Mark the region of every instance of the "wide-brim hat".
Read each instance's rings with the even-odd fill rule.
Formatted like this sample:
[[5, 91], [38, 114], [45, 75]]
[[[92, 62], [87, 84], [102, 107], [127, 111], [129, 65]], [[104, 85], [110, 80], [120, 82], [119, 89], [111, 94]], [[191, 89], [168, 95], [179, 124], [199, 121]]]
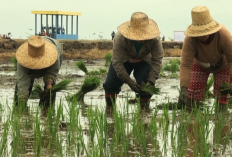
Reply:
[[16, 54], [16, 58], [19, 63], [23, 66], [30, 69], [43, 69], [48, 67], [52, 65], [56, 62], [58, 54], [57, 51], [56, 47], [51, 43], [43, 39], [42, 37], [38, 36], [33, 36], [29, 38], [28, 41], [23, 44], [17, 49]]
[[196, 37], [208, 35], [212, 34], [218, 31], [222, 28], [222, 25], [215, 21], [211, 16], [209, 10], [206, 6], [196, 6], [198, 7], [194, 7], [191, 12], [192, 20], [192, 24], [189, 26], [188, 27], [186, 31], [185, 30], [185, 35], [191, 37]]
[[153, 20], [148, 18], [148, 16], [144, 13], [140, 12], [136, 12], [132, 14], [131, 19], [131, 20], [124, 23], [117, 27], [118, 31], [125, 37], [132, 40], [147, 40], [155, 38], [160, 35], [160, 32], [157, 23]]

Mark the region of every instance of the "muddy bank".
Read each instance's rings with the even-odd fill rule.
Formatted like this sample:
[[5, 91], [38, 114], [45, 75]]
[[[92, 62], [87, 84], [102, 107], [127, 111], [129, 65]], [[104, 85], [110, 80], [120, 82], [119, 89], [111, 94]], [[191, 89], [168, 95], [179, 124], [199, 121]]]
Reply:
[[[59, 40], [62, 45], [63, 45], [63, 49], [64, 59], [100, 59], [104, 58], [105, 54], [109, 52], [109, 53], [113, 53], [112, 52], [113, 43], [112, 40]], [[28, 40], [20, 39], [0, 39], [0, 61], [10, 61], [13, 56], [14, 56], [17, 49], [20, 45], [27, 41]], [[164, 57], [180, 57], [183, 43], [181, 42], [169, 42], [171, 41], [164, 42], [166, 41], [162, 42], [162, 43], [164, 51]]]

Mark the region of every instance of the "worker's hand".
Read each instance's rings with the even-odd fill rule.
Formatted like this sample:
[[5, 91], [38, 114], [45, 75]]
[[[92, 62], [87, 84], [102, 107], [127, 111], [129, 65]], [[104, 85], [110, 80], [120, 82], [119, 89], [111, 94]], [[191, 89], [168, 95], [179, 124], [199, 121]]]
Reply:
[[45, 99], [43, 98], [48, 97], [49, 98], [51, 94], [51, 90], [53, 82], [49, 80], [49, 82], [48, 80], [45, 84], [45, 90], [40, 92], [39, 94], [40, 98], [41, 99]]
[[45, 90], [39, 93], [40, 99], [39, 105], [42, 105], [49, 106], [50, 99], [52, 96], [52, 94], [50, 89], [45, 89]]
[[51, 89], [52, 87], [53, 82], [49, 81], [47, 81], [46, 84], [46, 89]]
[[128, 85], [131, 89], [132, 90], [136, 93], [139, 93], [140, 91], [140, 86], [135, 82], [131, 79], [130, 78], [128, 79], [124, 82], [128, 84]]
[[153, 81], [148, 81], [147, 84], [149, 86], [155, 86], [155, 83], [151, 82]]
[[181, 87], [181, 91], [179, 97], [178, 104], [186, 104], [187, 103], [188, 93], [188, 88], [186, 87]]

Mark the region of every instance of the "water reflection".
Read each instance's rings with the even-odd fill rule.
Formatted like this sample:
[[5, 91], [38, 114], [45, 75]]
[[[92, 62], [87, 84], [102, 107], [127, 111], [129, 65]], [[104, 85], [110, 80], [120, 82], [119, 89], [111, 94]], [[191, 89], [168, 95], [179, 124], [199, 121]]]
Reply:
[[[160, 95], [154, 95], [149, 110], [140, 110], [138, 104], [131, 104], [127, 105], [127, 96], [129, 95], [128, 99], [134, 98], [134, 95], [127, 86], [123, 86], [125, 92], [120, 93], [114, 110], [105, 107], [104, 95], [101, 87], [95, 91], [86, 94], [84, 101], [86, 105], [84, 106], [78, 103], [69, 103], [64, 99], [67, 93], [75, 93], [81, 82], [78, 78], [78, 82], [74, 82], [75, 86], [73, 90], [58, 92], [57, 95], [56, 105], [52, 108], [43, 109], [38, 106], [38, 99], [28, 100], [28, 109], [17, 113], [13, 113], [12, 109], [14, 88], [0, 89], [0, 144], [0, 148], [6, 156], [19, 155], [64, 156], [163, 156], [171, 157], [176, 156], [218, 156], [222, 155], [227, 156], [231, 156], [231, 126], [230, 113], [214, 114], [209, 112], [207, 117], [205, 112], [193, 113], [184, 111], [164, 110], [166, 109], [156, 110], [156, 105], [162, 102], [175, 101], [176, 96], [179, 94], [177, 89], [170, 88], [179, 83], [178, 79], [159, 79], [157, 83], [162, 89]], [[66, 67], [61, 71], [60, 77], [78, 70], [73, 65], [73, 69]], [[99, 66], [94, 66], [94, 68], [99, 68]], [[103, 60], [100, 65], [104, 64]], [[77, 71], [76, 75], [80, 75]], [[83, 76], [80, 80], [84, 80]]]

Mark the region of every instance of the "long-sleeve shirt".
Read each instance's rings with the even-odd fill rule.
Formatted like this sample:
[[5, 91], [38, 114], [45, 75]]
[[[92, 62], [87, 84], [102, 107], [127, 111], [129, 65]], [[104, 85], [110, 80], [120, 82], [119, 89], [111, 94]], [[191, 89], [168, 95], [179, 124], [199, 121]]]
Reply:
[[17, 65], [17, 85], [18, 89], [17, 90], [17, 94], [19, 99], [21, 98], [25, 100], [27, 100], [29, 95], [29, 90], [31, 79], [42, 77], [45, 84], [48, 81], [56, 82], [55, 81], [61, 65], [60, 60], [60, 58], [62, 54], [62, 47], [60, 43], [58, 41], [48, 37], [42, 37], [47, 41], [51, 43], [56, 47], [58, 55], [57, 54], [57, 59], [55, 63], [49, 67], [42, 69], [37, 70], [29, 69], [23, 66], [18, 62]]
[[[193, 63], [194, 62], [201, 67], [205, 71], [211, 73], [216, 73], [228, 67], [230, 72], [230, 78], [232, 78], [232, 36], [231, 34], [225, 26], [222, 26], [222, 27], [219, 31], [215, 33], [214, 38], [212, 42], [206, 45], [200, 42], [200, 40], [196, 37], [186, 37], [183, 44], [182, 52], [181, 56], [180, 75], [180, 87], [188, 87], [190, 82], [190, 75]], [[217, 63], [221, 63], [216, 67], [218, 68], [211, 68], [217, 64]]]
[[153, 82], [154, 84], [157, 78], [159, 78], [159, 75], [162, 63], [163, 54], [163, 50], [161, 42], [159, 37], [149, 40], [145, 40], [138, 54], [137, 54], [135, 46], [134, 41], [126, 38], [119, 32], [117, 32], [115, 38], [114, 37], [113, 49], [112, 64], [116, 72], [118, 77], [123, 81], [127, 80], [130, 77], [127, 72], [123, 65], [123, 64], [133, 58], [134, 59], [141, 59], [145, 61], [149, 64], [151, 65], [151, 71], [150, 71], [148, 80]]

